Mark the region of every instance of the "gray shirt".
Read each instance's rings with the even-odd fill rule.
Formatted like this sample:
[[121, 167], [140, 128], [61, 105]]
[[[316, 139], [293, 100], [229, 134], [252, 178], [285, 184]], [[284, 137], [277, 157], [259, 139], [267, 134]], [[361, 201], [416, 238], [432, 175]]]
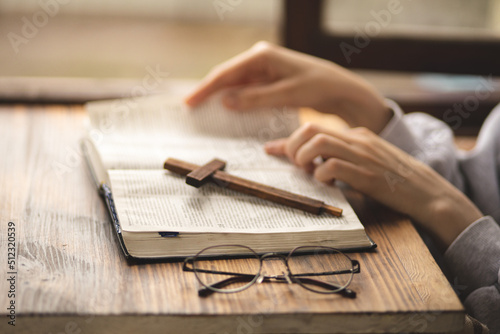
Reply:
[[458, 150], [454, 145], [453, 132], [446, 124], [424, 113], [411, 113], [404, 116], [398, 105], [388, 99], [389, 104], [394, 112], [394, 116], [380, 135], [385, 139], [429, 165], [469, 197], [485, 216], [475, 222], [462, 232], [446, 251], [444, 255], [445, 263], [450, 272], [450, 279], [461, 297], [468, 313], [475, 318], [487, 325], [492, 333], [500, 333], [500, 228], [497, 222], [500, 222], [500, 104], [491, 112], [482, 127], [474, 149], [466, 152]]

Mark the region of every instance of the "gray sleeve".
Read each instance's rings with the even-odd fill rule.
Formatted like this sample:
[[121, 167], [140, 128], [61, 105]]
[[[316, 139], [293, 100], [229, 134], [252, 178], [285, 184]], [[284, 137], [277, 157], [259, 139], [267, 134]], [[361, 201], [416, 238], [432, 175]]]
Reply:
[[462, 174], [460, 172], [458, 158], [459, 153], [456, 148], [454, 143], [453, 132], [445, 123], [427, 114], [417, 112], [404, 115], [399, 106], [394, 102], [390, 100], [385, 101], [393, 111], [393, 117], [380, 134], [381, 137], [393, 144], [414, 157], [430, 166], [460, 190], [464, 191], [464, 182]]
[[446, 264], [450, 270], [452, 282], [459, 293], [465, 295], [464, 304], [469, 314], [488, 326], [492, 333], [500, 333], [500, 227], [491, 216], [485, 216], [475, 222], [462, 232], [446, 251], [444, 257]]

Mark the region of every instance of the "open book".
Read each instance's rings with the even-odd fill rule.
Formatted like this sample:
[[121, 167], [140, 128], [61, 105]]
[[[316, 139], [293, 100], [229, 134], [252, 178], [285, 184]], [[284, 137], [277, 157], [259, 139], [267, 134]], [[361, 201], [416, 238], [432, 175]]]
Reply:
[[[365, 233], [364, 228], [339, 188], [323, 184], [315, 180], [308, 174], [289, 163], [286, 159], [267, 155], [262, 146], [268, 140], [287, 136], [299, 126], [298, 111], [287, 109], [257, 110], [249, 112], [226, 111], [217, 96], [195, 110], [185, 106], [180, 97], [162, 95], [134, 99], [92, 102], [86, 105], [89, 123], [87, 136], [81, 143], [97, 187], [104, 196], [125, 255], [139, 258], [189, 257], [207, 246], [226, 244], [240, 244], [248, 246], [259, 252], [288, 251], [299, 245], [322, 245], [345, 249], [366, 249], [376, 246]], [[216, 186], [210, 183], [198, 188], [187, 185], [184, 177], [163, 169], [163, 163], [169, 157], [203, 165], [216, 157], [227, 162], [225, 171], [238, 176], [316, 199], [343, 209], [342, 217], [337, 217], [326, 213], [316, 215]]]

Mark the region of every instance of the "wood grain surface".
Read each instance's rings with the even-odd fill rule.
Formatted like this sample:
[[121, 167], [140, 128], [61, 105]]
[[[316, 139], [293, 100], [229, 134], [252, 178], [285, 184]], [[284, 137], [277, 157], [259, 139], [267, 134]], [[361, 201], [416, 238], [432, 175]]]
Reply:
[[[371, 237], [379, 246], [375, 251], [349, 254], [361, 264], [361, 273], [355, 275], [351, 288], [357, 292], [357, 299], [350, 299], [339, 296], [314, 294], [294, 284], [260, 284], [236, 294], [217, 294], [205, 299], [197, 297], [198, 284], [192, 273], [183, 273], [181, 263], [129, 264], [125, 259], [116, 241], [104, 203], [93, 186], [90, 175], [80, 153], [79, 140], [84, 132], [84, 112], [80, 106], [42, 106], [2, 105], [0, 109], [0, 127], [3, 139], [0, 143], [0, 187], [1, 241], [0, 266], [3, 276], [0, 280], [0, 333], [244, 333], [447, 332], [461, 329], [465, 310], [411, 223], [405, 218], [352, 191], [346, 190], [346, 194]], [[16, 328], [7, 324], [8, 287], [7, 276], [7, 223], [15, 222], [17, 251], [16, 308]], [[266, 261], [264, 270], [271, 272], [276, 264]]]

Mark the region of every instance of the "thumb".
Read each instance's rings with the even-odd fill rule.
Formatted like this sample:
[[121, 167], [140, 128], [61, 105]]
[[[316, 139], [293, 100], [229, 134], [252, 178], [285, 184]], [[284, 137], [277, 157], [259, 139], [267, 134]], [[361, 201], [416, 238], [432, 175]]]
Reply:
[[286, 138], [281, 138], [265, 143], [265, 144], [264, 148], [267, 154], [279, 156], [285, 155], [285, 147], [288, 139]]
[[248, 85], [235, 89], [233, 89], [227, 92], [222, 99], [225, 106], [231, 109], [242, 110], [264, 107], [276, 107], [290, 104], [290, 95], [286, 92], [290, 92], [291, 85], [289, 81], [283, 80], [278, 82]]

